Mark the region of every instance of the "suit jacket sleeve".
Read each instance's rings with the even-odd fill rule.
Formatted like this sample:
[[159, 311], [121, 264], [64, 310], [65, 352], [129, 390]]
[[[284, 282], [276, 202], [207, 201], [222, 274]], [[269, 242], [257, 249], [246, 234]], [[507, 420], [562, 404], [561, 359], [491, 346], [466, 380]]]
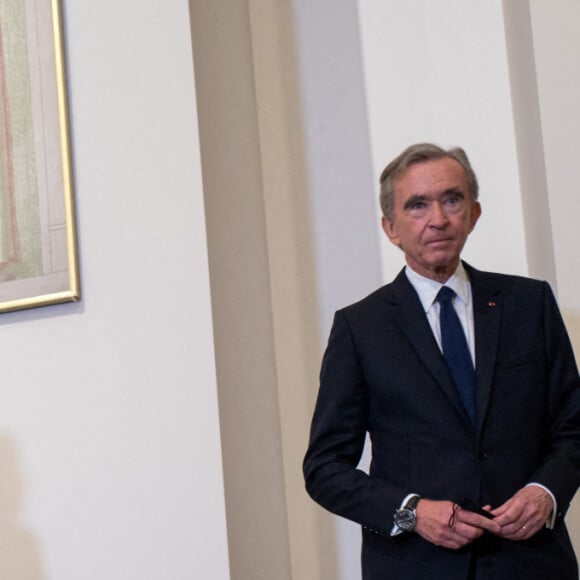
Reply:
[[346, 316], [340, 310], [336, 314], [321, 368], [319, 393], [312, 424], [309, 447], [303, 464], [307, 490], [313, 499], [330, 511], [359, 523], [364, 527], [380, 533], [389, 533], [393, 512], [408, 491], [394, 488], [381, 478], [372, 478], [357, 467], [362, 454], [369, 420], [369, 398], [367, 385]]

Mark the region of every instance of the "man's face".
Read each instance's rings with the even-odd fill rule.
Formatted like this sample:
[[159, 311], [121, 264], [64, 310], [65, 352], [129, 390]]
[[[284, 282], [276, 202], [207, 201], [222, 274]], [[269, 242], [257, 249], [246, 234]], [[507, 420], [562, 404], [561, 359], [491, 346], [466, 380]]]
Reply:
[[444, 281], [453, 274], [458, 264], [460, 255], [468, 235], [474, 227], [481, 213], [480, 203], [471, 201], [466, 178], [463, 169], [459, 163], [449, 157], [412, 164], [394, 183], [394, 208], [392, 221], [383, 216], [382, 226], [390, 241], [402, 249], [409, 266], [421, 275], [440, 281]]

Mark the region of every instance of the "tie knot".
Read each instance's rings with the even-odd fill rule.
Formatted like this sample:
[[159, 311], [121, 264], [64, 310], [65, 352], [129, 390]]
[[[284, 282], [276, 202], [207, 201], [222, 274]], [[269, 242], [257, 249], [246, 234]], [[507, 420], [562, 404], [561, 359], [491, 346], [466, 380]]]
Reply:
[[439, 303], [443, 303], [450, 302], [456, 295], [455, 291], [449, 287], [443, 286], [438, 293], [436, 299]]

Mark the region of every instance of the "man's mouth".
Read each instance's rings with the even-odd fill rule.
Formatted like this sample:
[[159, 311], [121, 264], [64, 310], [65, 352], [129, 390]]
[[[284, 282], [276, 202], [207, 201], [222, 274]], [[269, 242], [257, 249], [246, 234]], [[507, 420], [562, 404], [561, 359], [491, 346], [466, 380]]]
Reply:
[[427, 243], [427, 245], [431, 245], [436, 244], [434, 245], [445, 243], [449, 243], [453, 241], [452, 238], [436, 238], [438, 239], [429, 240]]

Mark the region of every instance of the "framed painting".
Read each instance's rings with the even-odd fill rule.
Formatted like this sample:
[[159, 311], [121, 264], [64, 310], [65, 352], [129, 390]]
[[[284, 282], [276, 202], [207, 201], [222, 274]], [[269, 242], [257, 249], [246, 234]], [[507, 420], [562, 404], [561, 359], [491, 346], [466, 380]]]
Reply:
[[0, 0], [0, 312], [80, 300], [72, 176], [61, 10], [60, 0]]

